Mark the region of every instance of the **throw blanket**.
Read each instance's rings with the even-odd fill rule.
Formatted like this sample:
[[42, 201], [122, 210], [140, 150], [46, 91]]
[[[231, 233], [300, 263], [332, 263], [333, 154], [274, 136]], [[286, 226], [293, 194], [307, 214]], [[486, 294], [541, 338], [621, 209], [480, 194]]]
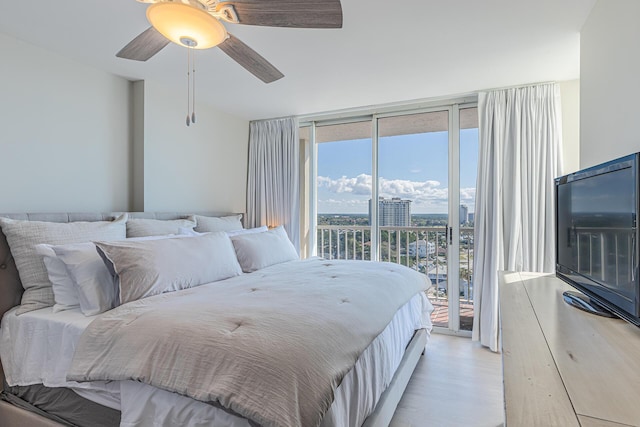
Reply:
[[364, 350], [384, 329], [399, 308], [418, 292], [428, 288], [431, 284], [425, 275], [397, 264], [360, 261], [329, 261], [318, 258], [284, 263], [251, 273], [181, 291], [154, 296], [122, 305], [96, 318], [80, 338], [67, 379], [71, 381], [134, 380], [224, 407], [263, 426], [317, 427], [333, 401], [333, 392]]

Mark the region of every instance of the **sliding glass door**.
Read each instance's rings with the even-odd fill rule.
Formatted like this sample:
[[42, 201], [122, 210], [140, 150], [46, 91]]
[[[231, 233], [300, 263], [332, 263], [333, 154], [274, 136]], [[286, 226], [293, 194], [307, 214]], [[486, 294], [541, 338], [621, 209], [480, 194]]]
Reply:
[[436, 308], [432, 318], [437, 328], [466, 335], [471, 329], [473, 317], [473, 220], [477, 155], [477, 113], [473, 105], [454, 105], [405, 112], [393, 112], [331, 122], [314, 122], [305, 132], [312, 133], [312, 154], [314, 193], [309, 205], [315, 224], [311, 253], [330, 259], [376, 260], [399, 263], [422, 272], [430, 278], [433, 285], [426, 293]]
[[320, 126], [316, 127], [315, 138], [317, 152], [316, 197], [316, 244], [318, 256], [333, 259], [348, 259], [371, 260], [371, 228], [368, 211], [372, 188], [372, 131], [370, 121], [366, 120], [339, 124]]
[[378, 138], [378, 176], [377, 185], [379, 245], [380, 261], [400, 262], [429, 276], [434, 286], [427, 293], [436, 308], [433, 318], [435, 326], [449, 328], [448, 273], [449, 259], [448, 223], [450, 198], [449, 191], [449, 123], [450, 111], [446, 109], [409, 114], [404, 113], [377, 118]]

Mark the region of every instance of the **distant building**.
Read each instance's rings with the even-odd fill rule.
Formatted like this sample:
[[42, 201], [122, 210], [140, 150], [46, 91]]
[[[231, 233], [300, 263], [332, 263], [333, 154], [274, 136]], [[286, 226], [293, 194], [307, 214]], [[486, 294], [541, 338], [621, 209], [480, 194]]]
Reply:
[[[410, 227], [411, 223], [411, 215], [410, 200], [403, 200], [399, 198], [386, 199], [381, 196], [378, 201], [378, 222], [380, 226]], [[370, 198], [369, 203], [369, 223], [372, 224], [372, 201]]]
[[[428, 242], [425, 240], [419, 240], [416, 242], [410, 242], [408, 246], [408, 255], [411, 257], [416, 257], [416, 251], [419, 258], [425, 258], [429, 255], [430, 256], [435, 254], [436, 250], [435, 243], [433, 242]], [[415, 250], [417, 246], [417, 251]]]
[[459, 218], [460, 224], [464, 224], [468, 222], [469, 222], [469, 218], [468, 207], [465, 205], [460, 205], [459, 214]]
[[474, 223], [474, 213], [469, 213], [468, 216], [468, 222], [473, 223]]

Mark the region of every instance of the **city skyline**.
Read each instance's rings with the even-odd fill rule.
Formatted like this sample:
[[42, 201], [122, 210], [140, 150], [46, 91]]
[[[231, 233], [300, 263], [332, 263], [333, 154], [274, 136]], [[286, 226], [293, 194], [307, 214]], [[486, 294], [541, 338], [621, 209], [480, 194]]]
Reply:
[[[379, 196], [386, 198], [400, 198], [412, 201], [411, 211], [416, 214], [436, 213], [443, 214], [448, 212], [448, 131], [387, 137], [381, 137], [379, 141]], [[319, 214], [364, 214], [368, 212], [369, 200], [372, 196], [371, 153], [371, 139], [359, 139], [355, 140], [322, 143], [318, 144], [317, 210]], [[478, 129], [465, 129], [460, 132], [460, 190], [460, 203], [466, 205], [469, 213], [473, 213], [475, 205], [475, 186], [477, 165]]]

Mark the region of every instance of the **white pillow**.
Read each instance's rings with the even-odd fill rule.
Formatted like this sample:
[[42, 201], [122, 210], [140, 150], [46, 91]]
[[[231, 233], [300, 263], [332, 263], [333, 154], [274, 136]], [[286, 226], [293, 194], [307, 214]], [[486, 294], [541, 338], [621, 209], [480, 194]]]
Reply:
[[210, 217], [198, 215], [195, 215], [196, 225], [195, 230], [199, 232], [207, 232], [230, 231], [244, 229], [241, 220], [243, 215], [239, 214], [235, 215], [220, 217]]
[[65, 266], [69, 276], [76, 288], [80, 307], [84, 315], [91, 316], [99, 314], [115, 307], [118, 300], [114, 279], [104, 264], [93, 242], [85, 242], [76, 244], [52, 246], [52, 248], [58, 258]]
[[226, 231], [226, 234], [231, 237], [239, 235], [248, 234], [260, 233], [268, 231], [268, 227], [266, 226], [263, 226], [259, 227], [247, 229], [235, 230], [230, 231]]
[[299, 257], [295, 248], [289, 239], [283, 227], [279, 226], [277, 228], [264, 232], [246, 234], [234, 236], [231, 236], [238, 260], [242, 268], [243, 272], [253, 272], [272, 265], [298, 259]]
[[178, 235], [183, 236], [199, 236], [205, 234], [205, 233], [198, 232], [196, 231], [192, 228], [184, 227], [180, 227], [179, 230]]
[[69, 275], [65, 264], [57, 256], [51, 245], [47, 244], [39, 244], [35, 246], [36, 252], [44, 257], [43, 259], [47, 272], [53, 290], [55, 303], [53, 307], [53, 313], [80, 307], [78, 296], [78, 292], [73, 281]]
[[193, 216], [190, 216], [184, 219], [168, 220], [146, 219], [129, 219], [126, 224], [127, 229], [127, 233], [126, 237], [140, 237], [178, 234], [180, 228], [193, 228], [197, 225]]
[[[243, 234], [247, 234], [258, 233], [268, 231], [268, 227], [266, 226], [259, 227], [248, 229], [243, 229], [227, 231], [225, 232], [229, 237]], [[205, 234], [206, 233], [196, 231], [190, 228], [179, 228], [179, 235], [190, 236], [196, 236]]]
[[124, 239], [126, 235], [126, 226], [127, 214], [123, 214], [114, 221], [78, 222], [63, 223], [14, 220], [6, 218], [0, 218], [0, 225], [6, 237], [18, 270], [21, 281], [25, 290], [22, 296], [21, 306], [17, 310], [15, 314], [19, 315], [34, 310], [55, 305], [55, 300], [51, 283], [48, 278], [46, 267], [43, 260], [43, 256], [38, 254], [35, 248], [37, 244], [46, 243], [54, 245], [89, 241], [94, 240], [105, 240]]
[[134, 242], [129, 241], [119, 242], [96, 242], [97, 247], [107, 266], [116, 275], [119, 288], [120, 304], [159, 294], [189, 288], [239, 275], [242, 271], [235, 256], [233, 245], [225, 233], [208, 233], [201, 236]]

